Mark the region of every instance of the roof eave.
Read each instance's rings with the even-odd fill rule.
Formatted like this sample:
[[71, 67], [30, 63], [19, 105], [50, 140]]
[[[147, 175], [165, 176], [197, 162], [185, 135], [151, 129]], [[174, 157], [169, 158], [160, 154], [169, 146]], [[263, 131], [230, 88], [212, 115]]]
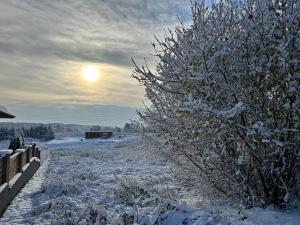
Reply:
[[0, 107], [0, 118], [6, 118], [11, 119], [15, 118], [15, 115], [12, 114], [5, 109], [6, 108]]

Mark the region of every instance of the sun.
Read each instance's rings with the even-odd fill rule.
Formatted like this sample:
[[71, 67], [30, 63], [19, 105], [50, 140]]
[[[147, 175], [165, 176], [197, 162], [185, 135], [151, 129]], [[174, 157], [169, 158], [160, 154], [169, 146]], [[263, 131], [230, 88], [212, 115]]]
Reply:
[[81, 72], [82, 76], [85, 80], [89, 82], [93, 82], [97, 81], [100, 77], [100, 74], [98, 69], [97, 66], [89, 65], [90, 66], [85, 66], [83, 67]]

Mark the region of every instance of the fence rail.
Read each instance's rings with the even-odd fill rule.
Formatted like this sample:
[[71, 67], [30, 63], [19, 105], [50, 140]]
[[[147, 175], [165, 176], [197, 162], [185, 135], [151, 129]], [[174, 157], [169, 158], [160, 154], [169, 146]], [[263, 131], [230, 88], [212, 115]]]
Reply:
[[0, 186], [5, 183], [9, 183], [10, 180], [17, 174], [22, 172], [22, 168], [27, 164], [30, 163], [31, 159], [35, 157], [39, 159], [40, 159], [40, 151], [41, 151], [38, 146], [32, 145], [23, 150], [20, 151], [0, 158]]

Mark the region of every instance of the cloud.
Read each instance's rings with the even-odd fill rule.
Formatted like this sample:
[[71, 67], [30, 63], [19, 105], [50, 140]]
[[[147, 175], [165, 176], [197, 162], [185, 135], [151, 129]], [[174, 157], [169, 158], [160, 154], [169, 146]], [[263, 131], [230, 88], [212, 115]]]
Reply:
[[[152, 50], [151, 44], [154, 40], [154, 35], [161, 36], [167, 27], [174, 27], [177, 22], [177, 15], [187, 20], [189, 12], [189, 0], [61, 0], [42, 1], [38, 0], [11, 0], [9, 1], [0, 1], [0, 102], [11, 102], [43, 104], [49, 103], [66, 104], [76, 104], [80, 105], [84, 102], [104, 105], [111, 104], [122, 106], [138, 107], [142, 105], [143, 91], [131, 78], [132, 69], [131, 56], [140, 64], [146, 56], [152, 65], [154, 61], [149, 55]], [[103, 72], [103, 78], [96, 88], [87, 87], [80, 79], [80, 73], [81, 67], [86, 64], [98, 64]]]
[[0, 3], [3, 8], [9, 11], [5, 14], [16, 14], [16, 17], [9, 16], [7, 19], [3, 16], [1, 23], [1, 28], [0, 51], [9, 54], [19, 54], [25, 56], [31, 56], [51, 57], [72, 60], [97, 62], [131, 66], [130, 61], [130, 56], [145, 54], [150, 50], [150, 44], [153, 39], [153, 35], [162, 32], [164, 27], [172, 26], [176, 21], [177, 13], [187, 6], [188, 0], [129, 0], [125, 1], [121, 0], [111, 0], [103, 1], [95, 0], [83, 1], [85, 0], [60, 1], [56, 0], [52, 1], [26, 0], [22, 1], [13, 1], [5, 3]]

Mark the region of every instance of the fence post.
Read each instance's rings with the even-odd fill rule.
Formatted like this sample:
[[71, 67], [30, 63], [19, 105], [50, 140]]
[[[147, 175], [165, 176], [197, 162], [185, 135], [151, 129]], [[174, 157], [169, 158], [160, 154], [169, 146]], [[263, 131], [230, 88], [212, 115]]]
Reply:
[[33, 150], [33, 154], [32, 157], [35, 157], [36, 155], [36, 144], [33, 144], [32, 146]]
[[7, 182], [8, 183], [10, 179], [9, 175], [10, 173], [9, 169], [10, 167], [10, 155], [7, 155], [3, 157], [3, 162], [2, 160], [3, 164], [2, 173], [3, 174], [2, 178], [2, 182], [3, 184]]
[[24, 153], [23, 152], [19, 152], [18, 158], [18, 162], [17, 167], [18, 165], [17, 172], [22, 172], [23, 164], [23, 155]]
[[28, 150], [29, 154], [28, 161], [29, 164], [31, 159], [32, 158], [33, 152], [33, 147], [30, 147]]
[[39, 147], [37, 147], [37, 156], [40, 160], [41, 156], [40, 158], [41, 151]]
[[30, 148], [26, 148], [26, 163], [29, 163], [30, 159]]

